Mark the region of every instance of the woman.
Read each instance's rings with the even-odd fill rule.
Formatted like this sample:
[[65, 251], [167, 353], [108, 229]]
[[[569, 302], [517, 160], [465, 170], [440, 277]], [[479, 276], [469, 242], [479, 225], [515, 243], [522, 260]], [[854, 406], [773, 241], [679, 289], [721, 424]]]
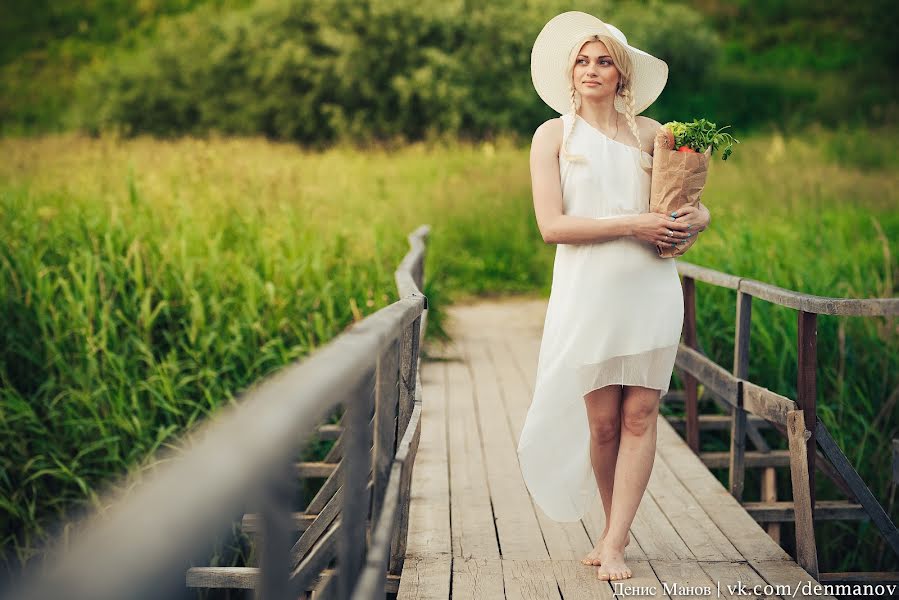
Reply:
[[544, 240], [557, 246], [533, 398], [518, 445], [519, 462], [525, 482], [537, 505], [556, 521], [576, 521], [583, 516], [599, 490], [606, 519], [602, 535], [583, 563], [598, 566], [597, 577], [609, 581], [633, 576], [623, 557], [629, 531], [653, 466], [659, 400], [668, 390], [683, 323], [683, 293], [674, 260], [658, 257], [655, 246], [691, 245], [711, 219], [706, 207], [686, 207], [667, 216], [649, 211], [652, 153], [659, 122], [638, 115], [658, 97], [667, 82], [668, 64], [630, 45], [620, 30], [584, 12], [562, 13], [545, 24], [532, 49], [532, 78], [539, 96], [561, 115], [542, 124], [534, 134], [530, 157], [535, 215]]

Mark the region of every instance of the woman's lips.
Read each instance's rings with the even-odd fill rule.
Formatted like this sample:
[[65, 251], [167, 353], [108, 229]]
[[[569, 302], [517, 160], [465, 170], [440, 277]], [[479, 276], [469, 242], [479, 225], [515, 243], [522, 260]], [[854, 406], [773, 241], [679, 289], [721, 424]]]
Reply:
[[597, 86], [600, 84], [597, 82], [585, 82], [584, 86], [585, 85], [590, 86]]

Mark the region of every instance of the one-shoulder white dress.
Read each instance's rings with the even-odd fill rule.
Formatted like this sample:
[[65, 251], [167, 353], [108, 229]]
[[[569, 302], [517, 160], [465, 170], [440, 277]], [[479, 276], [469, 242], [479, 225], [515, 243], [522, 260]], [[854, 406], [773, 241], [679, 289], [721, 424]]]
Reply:
[[[683, 290], [673, 258], [659, 258], [654, 244], [629, 236], [610, 241], [587, 244], [557, 244], [549, 299], [539, 354], [534, 393], [517, 448], [522, 475], [535, 503], [555, 521], [576, 521], [584, 515], [591, 501], [599, 501], [589, 454], [589, 430], [584, 394], [610, 384], [640, 386], [668, 391], [684, 318]], [[599, 219], [649, 212], [651, 173], [640, 166], [641, 149], [610, 138], [571, 111], [561, 117], [566, 138], [573, 118], [577, 120], [567, 146], [569, 153], [586, 157], [588, 164], [559, 160], [564, 214]]]

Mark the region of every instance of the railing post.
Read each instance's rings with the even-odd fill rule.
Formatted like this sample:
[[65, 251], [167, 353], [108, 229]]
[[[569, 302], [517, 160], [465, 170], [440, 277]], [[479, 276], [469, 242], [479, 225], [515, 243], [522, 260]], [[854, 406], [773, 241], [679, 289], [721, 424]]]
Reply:
[[371, 468], [371, 453], [372, 435], [369, 420], [374, 391], [375, 369], [370, 369], [369, 373], [363, 378], [358, 389], [346, 403], [344, 418], [344, 461], [341, 505], [341, 525], [338, 547], [338, 599], [349, 600], [365, 563], [366, 551], [366, 523], [370, 509], [370, 494], [368, 490], [368, 481]]
[[[408, 426], [414, 408], [419, 348], [420, 325], [422, 320], [422, 314], [403, 330], [400, 365], [400, 386], [399, 413], [397, 420], [397, 441], [402, 440]], [[408, 529], [411, 481], [414, 462], [404, 466], [401, 487], [398, 521], [394, 531], [388, 569], [389, 573], [397, 575], [401, 573], [404, 562]]]
[[796, 410], [787, 412], [788, 421], [787, 425], [793, 497], [796, 548], [796, 560], [816, 581], [819, 576], [814, 529], [814, 523], [808, 473], [807, 442], [813, 434], [804, 425], [804, 411]]
[[816, 322], [817, 314], [799, 310], [798, 315], [798, 360], [797, 403], [804, 413], [805, 429], [811, 433], [806, 445], [806, 451], [808, 463], [808, 483], [812, 513], [815, 513], [815, 468], [816, 442], [814, 433], [817, 419], [816, 412], [816, 374], [817, 352], [817, 333]]
[[260, 570], [260, 585], [256, 590], [255, 597], [264, 600], [287, 600], [291, 597], [288, 585], [289, 571], [289, 559], [288, 554], [292, 544], [290, 537], [293, 527], [291, 521], [291, 504], [296, 486], [296, 476], [293, 457], [279, 467], [264, 491], [261, 504], [262, 530]]
[[[697, 380], [691, 374], [684, 372], [684, 382], [686, 394], [685, 403], [686, 414], [685, 421], [686, 440], [688, 445], [697, 455], [700, 451], [699, 442], [698, 401]], [[698, 350], [696, 314], [695, 287], [695, 281], [692, 277], [684, 276], [683, 281], [684, 305], [684, 343], [692, 349]]]
[[[747, 419], [746, 413], [743, 407], [743, 389], [742, 382], [738, 382], [737, 390], [736, 407], [732, 409], [732, 417], [729, 472], [729, 482], [730, 492], [734, 498], [741, 502], [743, 496], [745, 472], [745, 450]], [[738, 289], [737, 293], [736, 314], [736, 323], [733, 372], [734, 376], [740, 379], [746, 379], [748, 375], [751, 319], [752, 296]]]
[[393, 339], [387, 349], [377, 358], [377, 372], [375, 406], [373, 485], [372, 510], [372, 524], [378, 520], [383, 502], [384, 494], [396, 449], [396, 421], [398, 394], [399, 364], [399, 340]]

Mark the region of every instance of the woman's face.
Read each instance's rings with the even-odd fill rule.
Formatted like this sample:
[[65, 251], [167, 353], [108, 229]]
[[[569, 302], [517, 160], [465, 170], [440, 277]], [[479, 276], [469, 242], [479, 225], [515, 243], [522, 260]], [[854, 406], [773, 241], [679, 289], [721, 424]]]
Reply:
[[576, 90], [581, 94], [583, 99], [599, 99], [609, 96], [614, 97], [617, 91], [617, 86], [621, 76], [603, 41], [587, 41], [581, 48], [575, 59], [573, 70], [573, 84]]

